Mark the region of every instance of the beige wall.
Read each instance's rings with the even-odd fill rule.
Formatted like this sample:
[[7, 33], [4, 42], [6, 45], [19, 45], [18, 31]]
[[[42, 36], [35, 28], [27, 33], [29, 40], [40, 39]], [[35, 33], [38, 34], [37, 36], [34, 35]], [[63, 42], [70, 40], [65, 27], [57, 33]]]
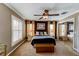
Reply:
[[70, 19], [72, 19], [73, 17], [74, 21], [74, 33], [75, 31], [74, 35], [73, 46], [79, 53], [79, 25], [78, 27], [79, 23], [78, 15], [79, 17], [79, 12], [74, 14], [70, 16], [69, 16], [62, 20], [65, 20], [63, 21]]
[[[65, 23], [65, 22], [74, 20], [74, 23], [76, 19], [77, 21], [79, 13], [76, 13], [72, 15], [65, 18], [61, 20], [60, 20], [58, 24], [61, 23]], [[66, 28], [66, 30], [67, 30], [67, 29]], [[67, 33], [66, 32], [66, 34], [67, 34]]]
[[11, 45], [11, 15], [14, 15], [19, 18], [22, 19], [21, 17], [20, 17], [14, 12], [3, 4], [0, 4], [0, 43], [6, 44], [7, 46], [7, 52], [11, 51], [15, 46], [13, 48]]

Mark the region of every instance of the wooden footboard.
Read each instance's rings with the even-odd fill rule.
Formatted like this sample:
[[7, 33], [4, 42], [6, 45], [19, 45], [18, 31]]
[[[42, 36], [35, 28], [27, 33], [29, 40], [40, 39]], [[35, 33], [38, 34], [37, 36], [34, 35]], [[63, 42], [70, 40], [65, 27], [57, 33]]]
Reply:
[[54, 52], [54, 45], [52, 44], [35, 44], [34, 47], [36, 47], [36, 53], [45, 53], [50, 52], [50, 53]]

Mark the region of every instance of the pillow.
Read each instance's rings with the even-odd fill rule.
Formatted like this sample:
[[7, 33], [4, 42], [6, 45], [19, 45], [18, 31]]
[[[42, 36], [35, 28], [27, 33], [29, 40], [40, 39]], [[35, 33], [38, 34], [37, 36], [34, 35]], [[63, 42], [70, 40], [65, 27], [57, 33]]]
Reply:
[[39, 35], [39, 32], [36, 32], [36, 35]]
[[43, 35], [43, 32], [40, 32], [40, 35]]
[[44, 32], [44, 35], [48, 35], [47, 32]]

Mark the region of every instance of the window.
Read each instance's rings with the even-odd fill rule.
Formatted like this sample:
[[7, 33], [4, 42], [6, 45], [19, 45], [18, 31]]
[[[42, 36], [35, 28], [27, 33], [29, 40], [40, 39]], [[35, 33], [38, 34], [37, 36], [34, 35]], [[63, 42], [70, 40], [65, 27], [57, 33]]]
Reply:
[[61, 35], [64, 36], [65, 34], [65, 25], [63, 24], [62, 23], [62, 27], [61, 32], [62, 30]]
[[21, 39], [22, 41], [22, 20], [21, 20], [18, 18], [12, 15], [12, 46], [19, 42]]
[[53, 24], [50, 24], [50, 36], [54, 36], [53, 28]]

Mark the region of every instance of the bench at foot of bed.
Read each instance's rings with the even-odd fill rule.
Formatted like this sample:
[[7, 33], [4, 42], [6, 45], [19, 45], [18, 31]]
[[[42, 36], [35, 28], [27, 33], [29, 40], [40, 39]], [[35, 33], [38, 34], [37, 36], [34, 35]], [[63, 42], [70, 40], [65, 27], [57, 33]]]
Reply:
[[52, 44], [34, 44], [34, 47], [36, 47], [36, 53], [53, 53], [54, 51], [54, 45]]

